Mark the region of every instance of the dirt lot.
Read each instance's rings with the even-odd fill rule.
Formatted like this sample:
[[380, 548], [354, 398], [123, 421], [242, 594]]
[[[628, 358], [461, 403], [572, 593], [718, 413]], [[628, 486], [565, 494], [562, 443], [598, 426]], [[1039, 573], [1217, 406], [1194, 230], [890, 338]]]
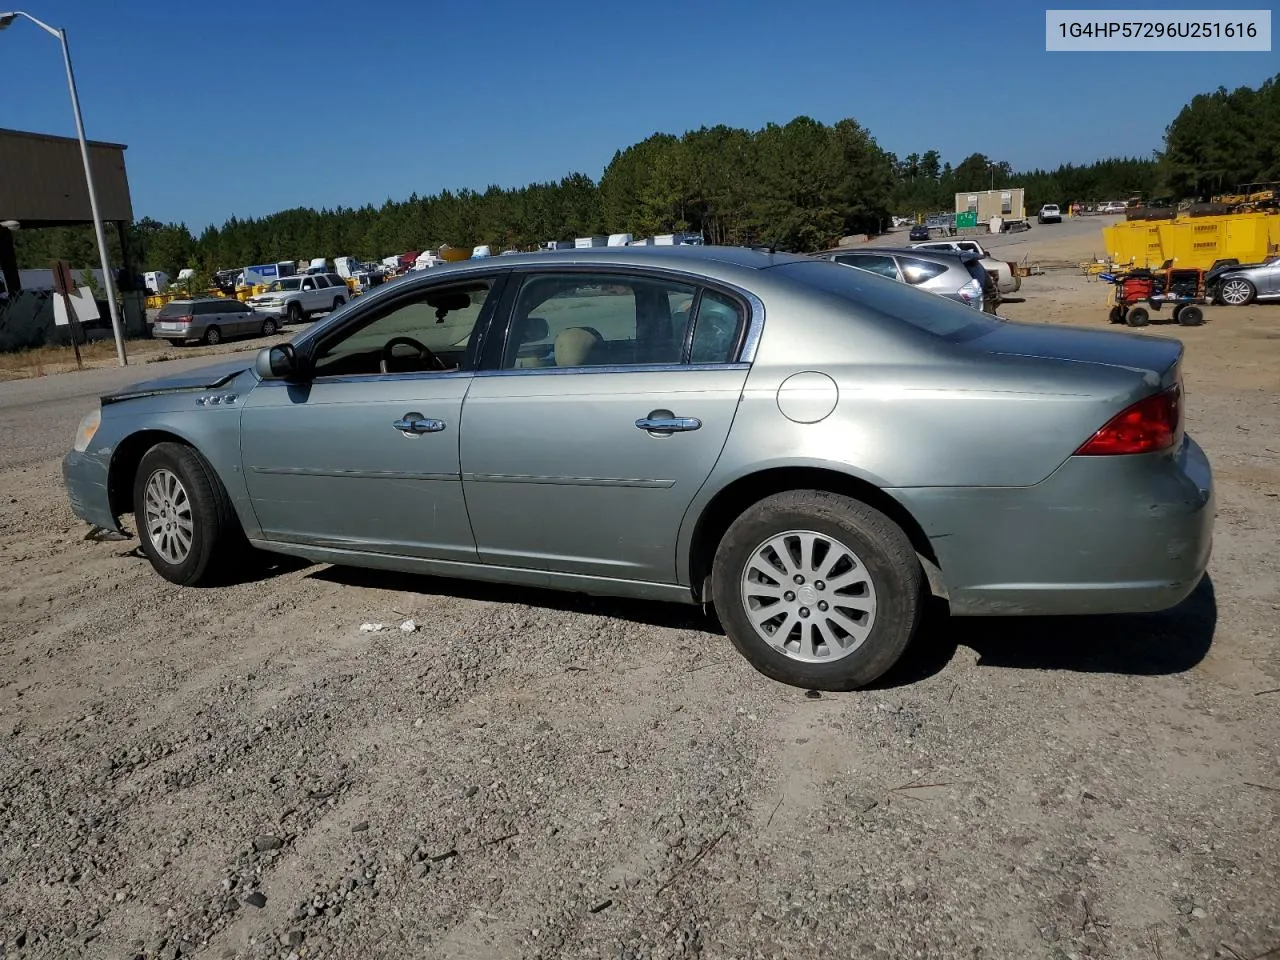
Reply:
[[[760, 678], [694, 611], [287, 564], [263, 580], [217, 591], [178, 589], [157, 578], [128, 542], [86, 542], [62, 492], [57, 458], [100, 381], [161, 373], [162, 364], [0, 385], [0, 944], [0, 954], [37, 957], [660, 957], [1269, 958], [1280, 953], [1280, 306], [1211, 310], [1203, 328], [1148, 327], [1186, 341], [1189, 425], [1216, 464], [1220, 509], [1211, 575], [1184, 606], [1161, 615], [1088, 620], [935, 622], [901, 668], [875, 691], [815, 698]], [[1067, 270], [1029, 279], [1009, 317], [1102, 328], [1106, 287]], [[1094, 234], [1040, 226], [1016, 243], [1018, 257], [1070, 263], [1101, 247]], [[387, 623], [385, 633], [360, 633], [362, 621]]]

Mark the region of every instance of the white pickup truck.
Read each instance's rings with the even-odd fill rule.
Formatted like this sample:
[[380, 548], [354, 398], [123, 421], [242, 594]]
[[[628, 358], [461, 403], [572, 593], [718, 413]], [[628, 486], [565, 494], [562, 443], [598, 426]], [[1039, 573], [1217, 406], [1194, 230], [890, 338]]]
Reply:
[[1003, 261], [993, 257], [977, 240], [956, 238], [913, 243], [910, 247], [920, 249], [947, 250], [978, 253], [982, 258], [981, 262], [982, 268], [995, 275], [999, 292], [1004, 297], [1020, 290], [1021, 280], [1015, 263]]
[[278, 317], [286, 323], [302, 322], [317, 313], [323, 313], [340, 308], [349, 298], [350, 292], [346, 283], [338, 274], [324, 273], [316, 273], [285, 277], [271, 282], [264, 293], [249, 298], [246, 303], [257, 312]]

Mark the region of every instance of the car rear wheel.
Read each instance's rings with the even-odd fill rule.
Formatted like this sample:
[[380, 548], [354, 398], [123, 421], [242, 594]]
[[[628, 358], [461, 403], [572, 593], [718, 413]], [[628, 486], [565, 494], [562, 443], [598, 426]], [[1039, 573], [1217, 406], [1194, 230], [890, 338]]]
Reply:
[[345, 302], [344, 298], [340, 297], [336, 297], [334, 301], [332, 309], [335, 311], [339, 309], [343, 306]]
[[242, 533], [228, 495], [213, 469], [197, 451], [180, 443], [166, 442], [152, 447], [142, 458], [134, 481], [133, 498], [135, 518], [142, 549], [156, 571], [167, 580], [182, 585], [197, 585], [212, 581], [225, 560], [242, 539]]
[[206, 331], [203, 338], [204, 343], [208, 345], [216, 345], [222, 341], [222, 335], [220, 329], [216, 326], [211, 326]]
[[1223, 303], [1233, 306], [1243, 306], [1249, 304], [1253, 299], [1256, 293], [1255, 289], [1249, 281], [1238, 278], [1229, 280], [1221, 285], [1219, 296]]
[[713, 563], [712, 584], [717, 613], [732, 643], [759, 672], [775, 680], [802, 688], [837, 691], [857, 689], [878, 679], [898, 661], [917, 629], [923, 604], [923, 573], [912, 545], [901, 529], [879, 511], [851, 498], [823, 491], [786, 491], [758, 502], [739, 516], [722, 538]]
[[272, 336], [277, 332], [278, 326], [276, 321], [272, 318], [267, 318], [262, 322], [261, 332], [263, 336]]

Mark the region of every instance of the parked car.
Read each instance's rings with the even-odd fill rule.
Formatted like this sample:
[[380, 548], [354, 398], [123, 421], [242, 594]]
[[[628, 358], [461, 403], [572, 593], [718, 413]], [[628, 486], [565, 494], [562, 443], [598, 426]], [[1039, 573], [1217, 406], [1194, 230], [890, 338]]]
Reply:
[[344, 279], [335, 273], [316, 273], [281, 278], [272, 282], [264, 293], [251, 297], [247, 301], [255, 310], [272, 315], [287, 323], [297, 323], [309, 319], [313, 314], [333, 311], [343, 306], [349, 298], [349, 289]]
[[1102, 204], [1097, 211], [1102, 214], [1124, 214], [1127, 208], [1125, 203], [1118, 201], [1113, 201]]
[[911, 244], [912, 249], [937, 251], [948, 250], [963, 252], [972, 252], [981, 257], [983, 267], [995, 276], [999, 294], [1003, 297], [1017, 292], [1021, 285], [1021, 279], [1015, 262], [1001, 260], [992, 255], [976, 240], [965, 238], [955, 238]]
[[909, 240], [913, 241], [920, 240], [928, 240], [930, 237], [930, 231], [928, 226], [924, 224], [917, 224], [912, 226], [909, 232]]
[[209, 297], [196, 299], [173, 300], [161, 307], [152, 326], [152, 337], [170, 340], [180, 345], [194, 340], [213, 345], [228, 337], [247, 336], [269, 336], [275, 334], [280, 324], [276, 317], [259, 313], [244, 303], [232, 298]]
[[1206, 284], [1209, 296], [1217, 303], [1235, 306], [1247, 305], [1255, 300], [1280, 299], [1280, 255], [1274, 255], [1259, 263], [1216, 266], [1206, 274]]
[[1044, 204], [1040, 210], [1038, 216], [1038, 221], [1041, 225], [1048, 223], [1061, 223], [1062, 215], [1059, 206], [1055, 204]]
[[320, 562], [713, 606], [732, 644], [764, 675], [805, 688], [852, 689], [872, 682], [897, 662], [919, 628], [927, 595], [945, 598], [953, 615], [1089, 614], [1162, 610], [1181, 602], [1199, 582], [1209, 557], [1215, 503], [1209, 461], [1184, 429], [1179, 340], [1001, 320], [901, 282], [812, 257], [692, 246], [606, 248], [494, 258], [437, 268], [376, 290], [288, 342], [208, 369], [147, 382], [107, 396], [81, 421], [62, 470], [72, 508], [84, 521], [121, 532], [120, 516], [133, 512], [145, 555], [162, 578], [188, 586], [236, 576], [245, 545]]
[[860, 247], [853, 250], [837, 250], [820, 253], [817, 257], [884, 276], [979, 309], [994, 312], [999, 300], [994, 279], [990, 277], [976, 254], [957, 251], [918, 251], [913, 248]]

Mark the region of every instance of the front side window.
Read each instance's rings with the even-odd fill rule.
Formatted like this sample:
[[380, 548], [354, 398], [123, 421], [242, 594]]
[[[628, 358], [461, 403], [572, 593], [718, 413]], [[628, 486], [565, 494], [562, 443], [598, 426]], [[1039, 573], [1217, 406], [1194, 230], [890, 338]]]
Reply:
[[313, 372], [314, 377], [414, 373], [449, 372], [473, 368], [471, 342], [493, 292], [494, 279], [484, 278], [431, 288], [392, 302], [369, 312], [319, 342], [314, 353]]
[[557, 275], [534, 275], [525, 280], [517, 297], [503, 363], [505, 369], [528, 367], [576, 367], [669, 364], [681, 363], [696, 287], [673, 281], [630, 276], [578, 273]]
[[308, 277], [303, 280], [301, 284], [301, 290], [306, 291], [315, 289], [315, 284], [312, 278]]

